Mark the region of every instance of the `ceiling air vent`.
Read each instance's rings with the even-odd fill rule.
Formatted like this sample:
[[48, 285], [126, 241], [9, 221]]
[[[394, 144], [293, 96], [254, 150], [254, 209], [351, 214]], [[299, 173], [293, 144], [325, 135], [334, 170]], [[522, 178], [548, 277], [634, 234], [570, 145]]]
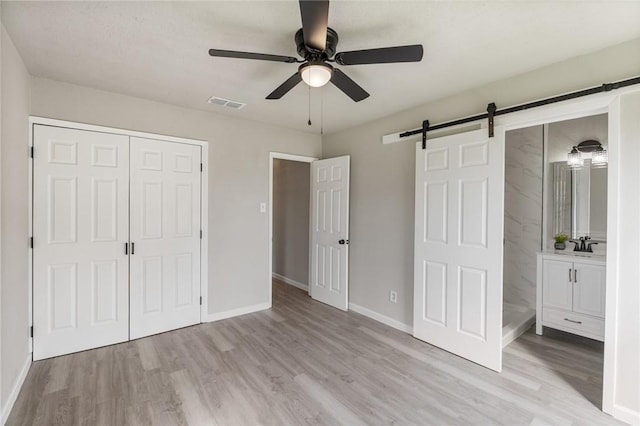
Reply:
[[208, 103], [215, 105], [222, 106], [238, 110], [241, 109], [246, 106], [246, 104], [241, 102], [235, 101], [230, 100], [214, 96], [213, 95], [210, 99], [209, 97]]

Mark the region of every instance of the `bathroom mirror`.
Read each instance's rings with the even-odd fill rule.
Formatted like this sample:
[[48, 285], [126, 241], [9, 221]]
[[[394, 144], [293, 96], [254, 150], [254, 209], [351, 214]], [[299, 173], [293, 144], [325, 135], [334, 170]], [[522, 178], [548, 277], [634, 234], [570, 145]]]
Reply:
[[591, 160], [585, 160], [584, 166], [577, 168], [570, 168], [565, 161], [552, 163], [553, 183], [553, 214], [554, 234], [565, 233], [573, 239], [588, 236], [595, 240], [606, 240], [607, 220], [606, 216], [607, 196], [607, 167], [591, 167]]

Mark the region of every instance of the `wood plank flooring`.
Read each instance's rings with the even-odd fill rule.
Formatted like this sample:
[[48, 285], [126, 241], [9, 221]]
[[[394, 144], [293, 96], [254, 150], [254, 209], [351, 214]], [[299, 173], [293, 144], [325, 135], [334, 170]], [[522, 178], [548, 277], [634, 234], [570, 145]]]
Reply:
[[307, 424], [384, 425], [468, 425], [619, 424], [601, 411], [602, 343], [550, 330], [541, 338], [530, 330], [504, 350], [504, 373], [498, 374], [415, 339], [411, 336], [354, 313], [345, 313], [311, 300], [299, 289], [274, 281], [273, 309], [213, 323], [203, 324], [138, 340], [33, 363], [7, 424], [166, 425], [303, 425]]

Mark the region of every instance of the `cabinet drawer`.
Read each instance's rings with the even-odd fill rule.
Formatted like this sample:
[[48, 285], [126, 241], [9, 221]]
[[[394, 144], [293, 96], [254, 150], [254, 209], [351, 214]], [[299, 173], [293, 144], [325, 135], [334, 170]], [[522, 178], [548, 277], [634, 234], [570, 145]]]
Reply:
[[591, 338], [604, 341], [604, 330], [605, 324], [604, 319], [596, 318], [576, 313], [557, 310], [548, 308], [543, 308], [543, 325]]

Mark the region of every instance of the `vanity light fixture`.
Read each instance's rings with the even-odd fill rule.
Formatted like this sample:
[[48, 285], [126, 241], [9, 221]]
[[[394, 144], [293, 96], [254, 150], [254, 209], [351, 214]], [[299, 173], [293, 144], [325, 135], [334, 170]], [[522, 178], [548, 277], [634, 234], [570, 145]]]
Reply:
[[574, 168], [583, 167], [585, 158], [591, 158], [591, 167], [606, 167], [608, 160], [608, 154], [599, 141], [593, 140], [586, 140], [573, 147], [567, 156], [567, 163], [569, 167]]

